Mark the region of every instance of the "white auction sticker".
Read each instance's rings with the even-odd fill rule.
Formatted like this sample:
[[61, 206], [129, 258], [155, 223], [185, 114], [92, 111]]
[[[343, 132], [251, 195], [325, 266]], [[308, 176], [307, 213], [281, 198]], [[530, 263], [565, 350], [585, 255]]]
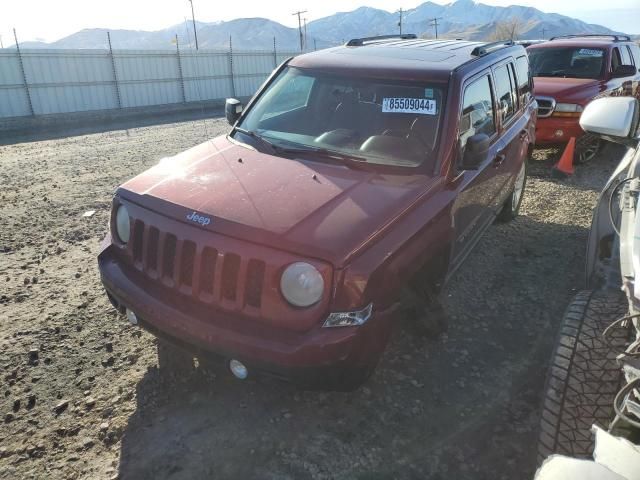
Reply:
[[437, 111], [437, 106], [436, 101], [432, 99], [416, 98], [383, 98], [382, 105], [382, 113], [413, 113], [431, 115], [436, 115]]

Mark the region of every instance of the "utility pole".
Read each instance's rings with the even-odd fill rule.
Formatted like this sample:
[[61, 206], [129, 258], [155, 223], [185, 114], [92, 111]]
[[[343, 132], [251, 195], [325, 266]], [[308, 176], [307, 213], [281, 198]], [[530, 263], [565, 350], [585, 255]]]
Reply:
[[4, 48], [2, 40], [2, 35], [0, 35], [0, 48], [4, 49], [2, 48]]
[[542, 30], [542, 39], [545, 39], [545, 33], [547, 29], [543, 27]]
[[306, 50], [308, 49], [308, 45], [307, 28], [307, 20], [308, 19], [304, 18], [304, 49]]
[[194, 11], [193, 0], [189, 0], [190, 4], [191, 4], [192, 16], [192, 21], [193, 25], [195, 42], [195, 47], [197, 51], [198, 49], [198, 43], [196, 27], [195, 16]]
[[402, 22], [403, 10], [401, 7], [398, 12], [399, 14], [399, 20], [398, 24], [399, 28], [399, 34], [402, 35]]
[[302, 23], [301, 16], [303, 13], [307, 13], [307, 11], [298, 11], [291, 14], [294, 15], [298, 15], [299, 29], [300, 50], [303, 51], [303, 38]]
[[430, 19], [430, 26], [434, 26], [435, 28], [435, 38], [438, 39], [438, 21], [442, 19], [444, 17], [436, 17], [438, 18], [434, 18]]

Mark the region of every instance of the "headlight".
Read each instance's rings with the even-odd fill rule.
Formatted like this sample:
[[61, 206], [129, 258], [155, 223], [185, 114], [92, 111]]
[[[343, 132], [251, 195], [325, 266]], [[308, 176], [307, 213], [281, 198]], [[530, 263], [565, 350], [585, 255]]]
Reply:
[[324, 281], [319, 271], [313, 266], [307, 263], [301, 262], [297, 262], [288, 266], [283, 273], [281, 279], [280, 286], [282, 294], [290, 304], [300, 307], [307, 307], [312, 305], [321, 299], [324, 289]]
[[358, 326], [363, 324], [371, 317], [373, 306], [374, 305], [371, 303], [361, 310], [349, 312], [339, 312], [331, 313], [327, 318], [323, 326], [328, 327]]
[[584, 111], [582, 106], [577, 104], [563, 103], [557, 103], [555, 109], [556, 112], [577, 113]]
[[116, 214], [116, 233], [118, 238], [121, 242], [125, 244], [129, 241], [130, 235], [130, 220], [128, 212], [124, 205], [119, 205]]

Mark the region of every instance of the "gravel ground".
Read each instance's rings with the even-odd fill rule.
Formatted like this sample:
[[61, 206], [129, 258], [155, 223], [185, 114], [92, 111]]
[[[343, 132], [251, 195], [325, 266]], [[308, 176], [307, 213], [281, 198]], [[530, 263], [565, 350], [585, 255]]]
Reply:
[[220, 118], [122, 130], [0, 147], [0, 286], [0, 376], [0, 478], [345, 479], [531, 479], [534, 469], [536, 430], [545, 371], [559, 320], [572, 294], [581, 287], [585, 245], [593, 207], [599, 190], [618, 159], [612, 148], [565, 183], [549, 179], [549, 169], [559, 154], [554, 150], [535, 151], [521, 216], [511, 224], [492, 226], [444, 292], [451, 321], [449, 332], [435, 340], [420, 336], [408, 321], [400, 324], [373, 378], [360, 390], [352, 394], [305, 392], [268, 377], [238, 382], [220, 372], [197, 376], [179, 389], [163, 387], [157, 374], [154, 339], [114, 314], [99, 283], [96, 260], [99, 243], [105, 233], [112, 192], [121, 182], [154, 164], [159, 158], [175, 154], [227, 129]]

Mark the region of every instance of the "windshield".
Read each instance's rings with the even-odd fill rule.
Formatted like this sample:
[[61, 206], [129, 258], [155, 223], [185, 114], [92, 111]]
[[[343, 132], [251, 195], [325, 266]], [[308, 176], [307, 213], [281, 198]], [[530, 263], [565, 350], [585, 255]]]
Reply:
[[281, 150], [318, 152], [356, 161], [387, 165], [415, 167], [433, 158], [443, 102], [442, 90], [432, 85], [357, 78], [325, 74], [288, 67], [278, 76], [261, 96], [238, 126], [245, 131], [257, 135]]
[[533, 77], [558, 77], [594, 79], [602, 77], [604, 61], [604, 55], [605, 51], [601, 49], [577, 47], [558, 47], [556, 48], [538, 48], [529, 50], [529, 58]]

